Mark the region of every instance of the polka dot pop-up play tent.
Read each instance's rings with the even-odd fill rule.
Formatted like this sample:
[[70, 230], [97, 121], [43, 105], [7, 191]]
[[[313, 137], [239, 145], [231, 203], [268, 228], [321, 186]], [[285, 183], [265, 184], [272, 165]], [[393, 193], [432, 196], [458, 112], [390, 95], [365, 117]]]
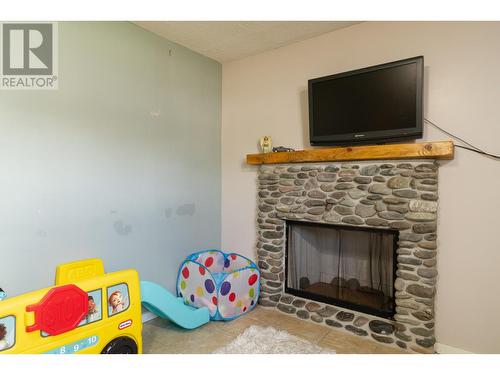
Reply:
[[260, 273], [255, 263], [247, 258], [235, 253], [226, 254], [218, 250], [207, 250], [189, 255], [180, 267], [177, 280], [177, 290], [178, 296], [183, 298], [184, 303], [196, 307], [201, 307], [205, 306], [209, 309], [211, 320], [230, 320], [248, 312], [254, 308], [258, 300], [260, 288]]

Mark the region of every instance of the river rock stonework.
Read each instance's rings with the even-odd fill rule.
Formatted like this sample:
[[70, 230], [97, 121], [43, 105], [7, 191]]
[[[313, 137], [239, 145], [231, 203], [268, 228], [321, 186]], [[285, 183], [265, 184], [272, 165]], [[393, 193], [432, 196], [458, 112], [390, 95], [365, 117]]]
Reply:
[[[257, 254], [262, 276], [261, 291], [259, 302], [262, 306], [274, 308], [297, 318], [340, 329], [385, 344], [420, 353], [434, 353], [434, 299], [437, 274], [436, 263], [437, 246], [436, 239], [438, 200], [438, 164], [434, 162], [411, 161], [403, 162], [323, 164], [264, 165], [259, 169], [258, 180]], [[384, 319], [350, 310], [293, 296], [284, 292], [285, 272], [285, 245], [286, 220], [305, 221], [351, 226], [389, 228], [399, 230], [397, 257], [397, 277], [395, 281], [396, 313], [393, 320]]]

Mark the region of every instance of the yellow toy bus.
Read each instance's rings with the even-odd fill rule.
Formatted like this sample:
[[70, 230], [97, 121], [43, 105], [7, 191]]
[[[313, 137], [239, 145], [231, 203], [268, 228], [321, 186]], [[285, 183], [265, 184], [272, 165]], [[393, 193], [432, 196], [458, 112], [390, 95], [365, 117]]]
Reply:
[[0, 301], [0, 354], [28, 353], [65, 354], [81, 353], [94, 354], [133, 354], [142, 353], [141, 296], [139, 274], [134, 270], [127, 270], [105, 274], [103, 263], [99, 258], [58, 265], [56, 273], [55, 287], [42, 289]]

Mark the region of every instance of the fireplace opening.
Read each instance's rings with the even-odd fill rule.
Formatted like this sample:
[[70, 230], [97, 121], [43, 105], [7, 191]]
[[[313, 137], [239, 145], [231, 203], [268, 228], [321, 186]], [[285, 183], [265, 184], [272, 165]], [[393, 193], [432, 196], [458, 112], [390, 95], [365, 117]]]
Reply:
[[392, 319], [395, 313], [394, 286], [396, 267], [396, 255], [398, 232], [394, 230], [291, 221], [286, 221], [286, 253], [285, 292], [301, 297], [335, 305], [386, 318]]

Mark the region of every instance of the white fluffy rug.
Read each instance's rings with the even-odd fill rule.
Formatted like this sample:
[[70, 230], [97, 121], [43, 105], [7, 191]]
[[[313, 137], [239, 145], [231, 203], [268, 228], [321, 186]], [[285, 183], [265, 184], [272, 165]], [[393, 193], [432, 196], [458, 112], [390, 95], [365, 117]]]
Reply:
[[225, 346], [220, 348], [213, 353], [218, 354], [335, 354], [335, 352], [327, 350], [305, 340], [292, 335], [285, 331], [277, 330], [271, 327], [263, 327], [253, 325], [248, 328], [234, 340]]

